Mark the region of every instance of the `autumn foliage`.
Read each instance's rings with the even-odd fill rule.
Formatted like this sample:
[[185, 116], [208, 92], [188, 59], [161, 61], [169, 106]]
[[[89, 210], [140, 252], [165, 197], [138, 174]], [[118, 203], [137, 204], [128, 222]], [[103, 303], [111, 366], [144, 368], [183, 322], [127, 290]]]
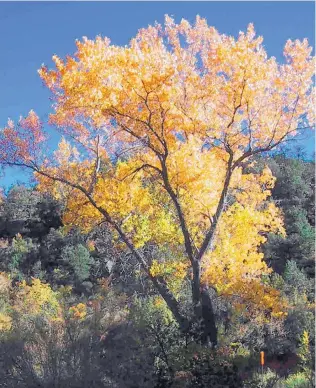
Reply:
[[[51, 70], [44, 66], [39, 71], [40, 77], [52, 93], [54, 113], [50, 115], [50, 124], [56, 126], [64, 136], [54, 154], [47, 150], [43, 124], [33, 111], [16, 125], [10, 120], [0, 135], [0, 161], [3, 166], [18, 166], [33, 169], [41, 191], [68, 200], [63, 222], [69, 227], [76, 226], [87, 232], [104, 221], [112, 228], [117, 242], [130, 250], [167, 304], [180, 325], [185, 328], [190, 319], [184, 316], [178, 300], [178, 292], [184, 282], [190, 281], [192, 286], [192, 319], [205, 319], [201, 308], [203, 291], [208, 285], [240, 306], [253, 305], [276, 316], [283, 316], [284, 305], [277, 291], [263, 284], [261, 279], [271, 272], [264, 260], [260, 248], [268, 233], [284, 234], [282, 215], [276, 206], [268, 200], [274, 179], [269, 168], [259, 170], [253, 161], [253, 156], [273, 149], [301, 130], [313, 126], [313, 80], [315, 64], [307, 41], [288, 41], [284, 48], [285, 64], [279, 64], [274, 57], [269, 58], [262, 44], [262, 37], [256, 37], [253, 25], [249, 25], [246, 33], [240, 33], [237, 39], [221, 34], [198, 16], [193, 27], [184, 19], [178, 25], [167, 15], [164, 24], [141, 29], [126, 47], [113, 46], [107, 37], [77, 41], [77, 52], [64, 60], [54, 55], [55, 69]], [[149, 243], [159, 246], [160, 258], [148, 259], [140, 250]], [[74, 314], [82, 314], [77, 305]]]

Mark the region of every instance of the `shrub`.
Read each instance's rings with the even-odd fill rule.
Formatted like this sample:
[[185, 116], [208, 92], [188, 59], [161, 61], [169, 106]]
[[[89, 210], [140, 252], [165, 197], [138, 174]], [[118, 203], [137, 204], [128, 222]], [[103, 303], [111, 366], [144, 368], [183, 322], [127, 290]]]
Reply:
[[69, 263], [72, 268], [74, 272], [75, 277], [81, 282], [88, 278], [90, 274], [90, 267], [92, 263], [92, 260], [88, 249], [81, 244], [74, 246], [66, 246], [62, 251], [62, 257], [65, 261]]
[[280, 377], [274, 372], [268, 368], [268, 369], [265, 370], [263, 374], [256, 372], [249, 380], [245, 382], [245, 388], [284, 388], [284, 385], [282, 385], [282, 381]]
[[285, 381], [284, 384], [284, 388], [312, 388], [312, 386], [308, 378], [305, 373], [300, 372], [289, 376]]

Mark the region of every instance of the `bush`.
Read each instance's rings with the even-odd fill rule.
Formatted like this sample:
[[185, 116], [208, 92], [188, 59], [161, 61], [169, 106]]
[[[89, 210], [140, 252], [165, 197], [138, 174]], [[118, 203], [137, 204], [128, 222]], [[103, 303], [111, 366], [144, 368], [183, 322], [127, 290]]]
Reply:
[[88, 278], [90, 274], [90, 267], [92, 263], [92, 259], [88, 250], [88, 249], [81, 244], [74, 246], [67, 246], [63, 248], [61, 256], [65, 261], [69, 263], [73, 270], [75, 276], [79, 282], [81, 282]]
[[[12, 322], [8, 322], [6, 316], [0, 312], [0, 352], [0, 386], [10, 388], [33, 388], [37, 387], [48, 388], [56, 387], [81, 388], [132, 388], [132, 385], [117, 384], [116, 381], [121, 382], [123, 372], [133, 374], [129, 366], [136, 364], [131, 355], [137, 358], [138, 354], [130, 345], [134, 338], [130, 338], [126, 330], [121, 330], [125, 341], [119, 355], [126, 356], [124, 361], [129, 363], [124, 370], [121, 359], [112, 357], [119, 349], [117, 337], [110, 348], [108, 331], [124, 320], [125, 308], [125, 299], [110, 290], [106, 290], [85, 304], [74, 302], [70, 287], [63, 287], [56, 293], [47, 285], [40, 283], [36, 278], [31, 286], [22, 283], [12, 290], [13, 304]], [[7, 286], [5, 277], [0, 275], [0, 291], [5, 294]], [[53, 308], [59, 303], [57, 317]], [[146, 358], [140, 364], [144, 365]], [[148, 376], [147, 370], [144, 375]], [[154, 385], [147, 385], [150, 388]]]
[[253, 375], [252, 378], [245, 382], [245, 388], [284, 388], [284, 386], [282, 382], [282, 379], [274, 372], [269, 369], [266, 369], [263, 374], [262, 374], [258, 372]]
[[284, 388], [312, 388], [312, 386], [306, 374], [302, 373], [297, 373], [292, 375], [291, 375], [285, 380], [284, 384]]
[[247, 381], [245, 384], [245, 388], [312, 388], [315, 386], [311, 382], [306, 374], [301, 372], [291, 375], [285, 379], [280, 377], [270, 370], [269, 369], [262, 375], [259, 373], [257, 373], [253, 376], [251, 380]]

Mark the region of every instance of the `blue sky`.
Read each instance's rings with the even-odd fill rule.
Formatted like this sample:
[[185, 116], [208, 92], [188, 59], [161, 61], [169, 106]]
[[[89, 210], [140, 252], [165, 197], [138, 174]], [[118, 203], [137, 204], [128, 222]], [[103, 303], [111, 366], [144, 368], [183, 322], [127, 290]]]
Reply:
[[[20, 115], [26, 115], [32, 108], [45, 120], [51, 110], [48, 91], [42, 84], [37, 72], [41, 64], [52, 65], [51, 58], [54, 53], [62, 57], [75, 51], [75, 39], [85, 36], [92, 38], [100, 34], [111, 38], [113, 44], [126, 45], [139, 29], [157, 21], [162, 22], [165, 14], [173, 15], [177, 22], [184, 18], [193, 22], [197, 14], [207, 19], [209, 24], [214, 26], [222, 33], [236, 36], [240, 30], [245, 30], [249, 23], [253, 21], [257, 33], [264, 36], [264, 44], [269, 55], [281, 60], [284, 43], [289, 39], [300, 39], [307, 37], [314, 48], [314, 23], [315, 7], [314, 2], [190, 2], [0, 2], [0, 46], [1, 50], [0, 73], [0, 126], [4, 126], [9, 117], [16, 121]], [[27, 174], [9, 169], [4, 178], [0, 178], [0, 186], [8, 187], [16, 181], [26, 182]], [[310, 154], [314, 149], [314, 138], [310, 137], [303, 142]], [[56, 145], [57, 136], [53, 136], [52, 147]]]

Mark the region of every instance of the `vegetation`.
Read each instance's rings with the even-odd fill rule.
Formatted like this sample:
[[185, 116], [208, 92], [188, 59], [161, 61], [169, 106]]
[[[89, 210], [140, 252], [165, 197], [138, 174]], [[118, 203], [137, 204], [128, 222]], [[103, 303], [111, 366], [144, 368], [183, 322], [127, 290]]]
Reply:
[[[313, 126], [313, 85], [314, 63], [307, 41], [287, 41], [284, 51], [287, 64], [279, 64], [267, 55], [252, 25], [236, 39], [220, 34], [198, 16], [194, 27], [184, 20], [178, 25], [168, 16], [164, 26], [156, 25], [140, 31], [127, 47], [113, 46], [106, 37], [77, 42], [77, 53], [63, 60], [54, 55], [55, 69], [40, 68], [39, 74], [52, 93], [55, 111], [49, 119], [64, 135], [55, 153], [48, 149], [44, 125], [34, 111], [17, 123], [10, 121], [0, 134], [0, 162], [3, 167], [14, 166], [34, 170], [35, 188], [16, 186], [3, 195], [0, 204], [0, 367], [0, 379], [4, 387], [232, 387], [312, 387], [314, 358], [314, 163], [279, 153], [270, 154], [299, 131]], [[266, 364], [263, 375], [259, 368], [259, 351], [266, 351]]]

